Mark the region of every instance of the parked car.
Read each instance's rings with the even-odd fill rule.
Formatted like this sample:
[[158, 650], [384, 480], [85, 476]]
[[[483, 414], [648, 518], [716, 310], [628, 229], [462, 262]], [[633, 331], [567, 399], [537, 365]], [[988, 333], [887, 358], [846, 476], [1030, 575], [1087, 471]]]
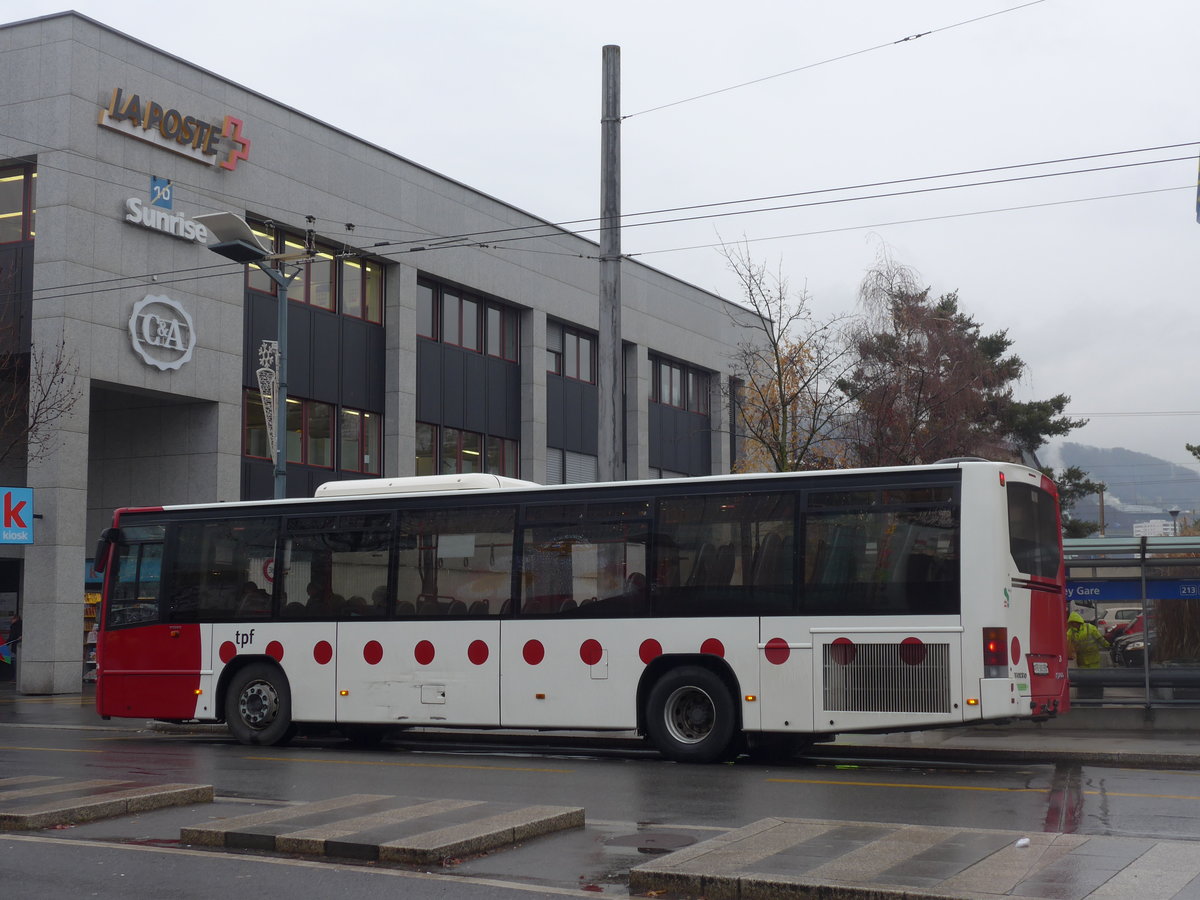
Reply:
[[1095, 624], [1105, 638], [1110, 641], [1116, 636], [1108, 634], [1112, 629], [1122, 624], [1128, 624], [1142, 614], [1142, 607], [1138, 605], [1113, 605], [1104, 607], [1098, 609]]
[[1114, 667], [1142, 667], [1144, 663], [1148, 636], [1151, 642], [1154, 638], [1154, 632], [1144, 632], [1143, 617], [1139, 616], [1130, 625], [1125, 634], [1116, 638], [1109, 650]]
[[1122, 635], [1128, 633], [1133, 623], [1141, 618], [1142, 609], [1138, 607], [1121, 607], [1112, 609], [1107, 613], [1102, 625], [1097, 626], [1101, 630], [1105, 637], [1110, 643]]

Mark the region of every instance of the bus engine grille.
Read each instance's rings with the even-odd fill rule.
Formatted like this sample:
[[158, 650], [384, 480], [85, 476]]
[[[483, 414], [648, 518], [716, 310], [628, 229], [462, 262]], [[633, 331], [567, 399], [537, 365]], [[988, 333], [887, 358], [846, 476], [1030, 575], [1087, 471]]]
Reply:
[[916, 647], [898, 643], [856, 644], [824, 644], [823, 651], [823, 706], [828, 711], [946, 713], [951, 712], [949, 649], [948, 644], [921, 644]]

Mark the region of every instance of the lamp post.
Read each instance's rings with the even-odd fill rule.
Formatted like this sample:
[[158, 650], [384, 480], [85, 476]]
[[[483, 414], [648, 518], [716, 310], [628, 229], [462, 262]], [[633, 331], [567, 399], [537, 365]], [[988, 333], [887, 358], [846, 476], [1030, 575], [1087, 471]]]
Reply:
[[1177, 524], [1179, 515], [1181, 510], [1177, 507], [1173, 507], [1167, 511], [1172, 518], [1173, 530], [1173, 536], [1178, 536], [1178, 526]]
[[276, 385], [272, 401], [274, 422], [274, 498], [279, 499], [286, 497], [287, 377], [287, 332], [288, 292], [292, 283], [301, 271], [298, 266], [289, 275], [272, 265], [279, 261], [305, 259], [309, 254], [275, 254], [262, 245], [246, 221], [233, 213], [221, 212], [197, 216], [193, 218], [204, 225], [218, 241], [208, 249], [238, 263], [256, 265], [276, 286], [278, 306], [277, 321], [277, 343], [275, 355]]

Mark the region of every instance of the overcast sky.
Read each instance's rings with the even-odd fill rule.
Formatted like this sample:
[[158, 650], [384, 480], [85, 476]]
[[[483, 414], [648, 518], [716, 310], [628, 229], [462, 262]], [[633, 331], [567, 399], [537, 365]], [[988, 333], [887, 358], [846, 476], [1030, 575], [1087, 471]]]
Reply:
[[[1200, 2], [1196, 0], [808, 0], [543, 2], [455, 0], [192, 4], [75, 0], [79, 12], [553, 222], [594, 217], [598, 209], [601, 47], [622, 47], [623, 211], [632, 213], [1138, 150], [1127, 155], [722, 208], [726, 211], [835, 199], [843, 202], [624, 229], [623, 251], [682, 279], [732, 298], [738, 289], [713, 244], [747, 239], [754, 255], [781, 268], [822, 314], [854, 311], [857, 286], [882, 242], [937, 293], [958, 290], [962, 307], [990, 330], [1007, 329], [1028, 369], [1022, 399], [1070, 394], [1070, 413], [1091, 419], [1069, 439], [1102, 447], [1123, 446], [1183, 464], [1193, 462], [1183, 444], [1200, 442], [1200, 401], [1196, 362], [1200, 226], [1196, 220], [1197, 145], [1152, 151], [1144, 149], [1200, 141]], [[1105, 171], [855, 201], [854, 196], [1117, 165]], [[61, 11], [62, 4], [28, 0], [8, 20]], [[775, 75], [767, 80], [700, 99], [679, 101]]]

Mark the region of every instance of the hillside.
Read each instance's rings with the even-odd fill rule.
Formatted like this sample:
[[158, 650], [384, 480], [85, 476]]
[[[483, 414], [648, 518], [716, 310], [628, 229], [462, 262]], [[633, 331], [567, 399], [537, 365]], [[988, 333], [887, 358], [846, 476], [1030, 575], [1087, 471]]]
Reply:
[[[1200, 512], [1200, 471], [1194, 468], [1177, 465], [1152, 455], [1120, 448], [1102, 448], [1067, 442], [1059, 448], [1062, 466], [1077, 466], [1087, 472], [1092, 480], [1106, 483], [1105, 506], [1106, 533], [1111, 536], [1132, 534], [1133, 522], [1170, 518], [1167, 509], [1176, 508], [1181, 509], [1180, 522], [1196, 521]], [[1098, 498], [1091, 497], [1077, 503], [1074, 512], [1074, 517], [1097, 521], [1099, 516]]]

